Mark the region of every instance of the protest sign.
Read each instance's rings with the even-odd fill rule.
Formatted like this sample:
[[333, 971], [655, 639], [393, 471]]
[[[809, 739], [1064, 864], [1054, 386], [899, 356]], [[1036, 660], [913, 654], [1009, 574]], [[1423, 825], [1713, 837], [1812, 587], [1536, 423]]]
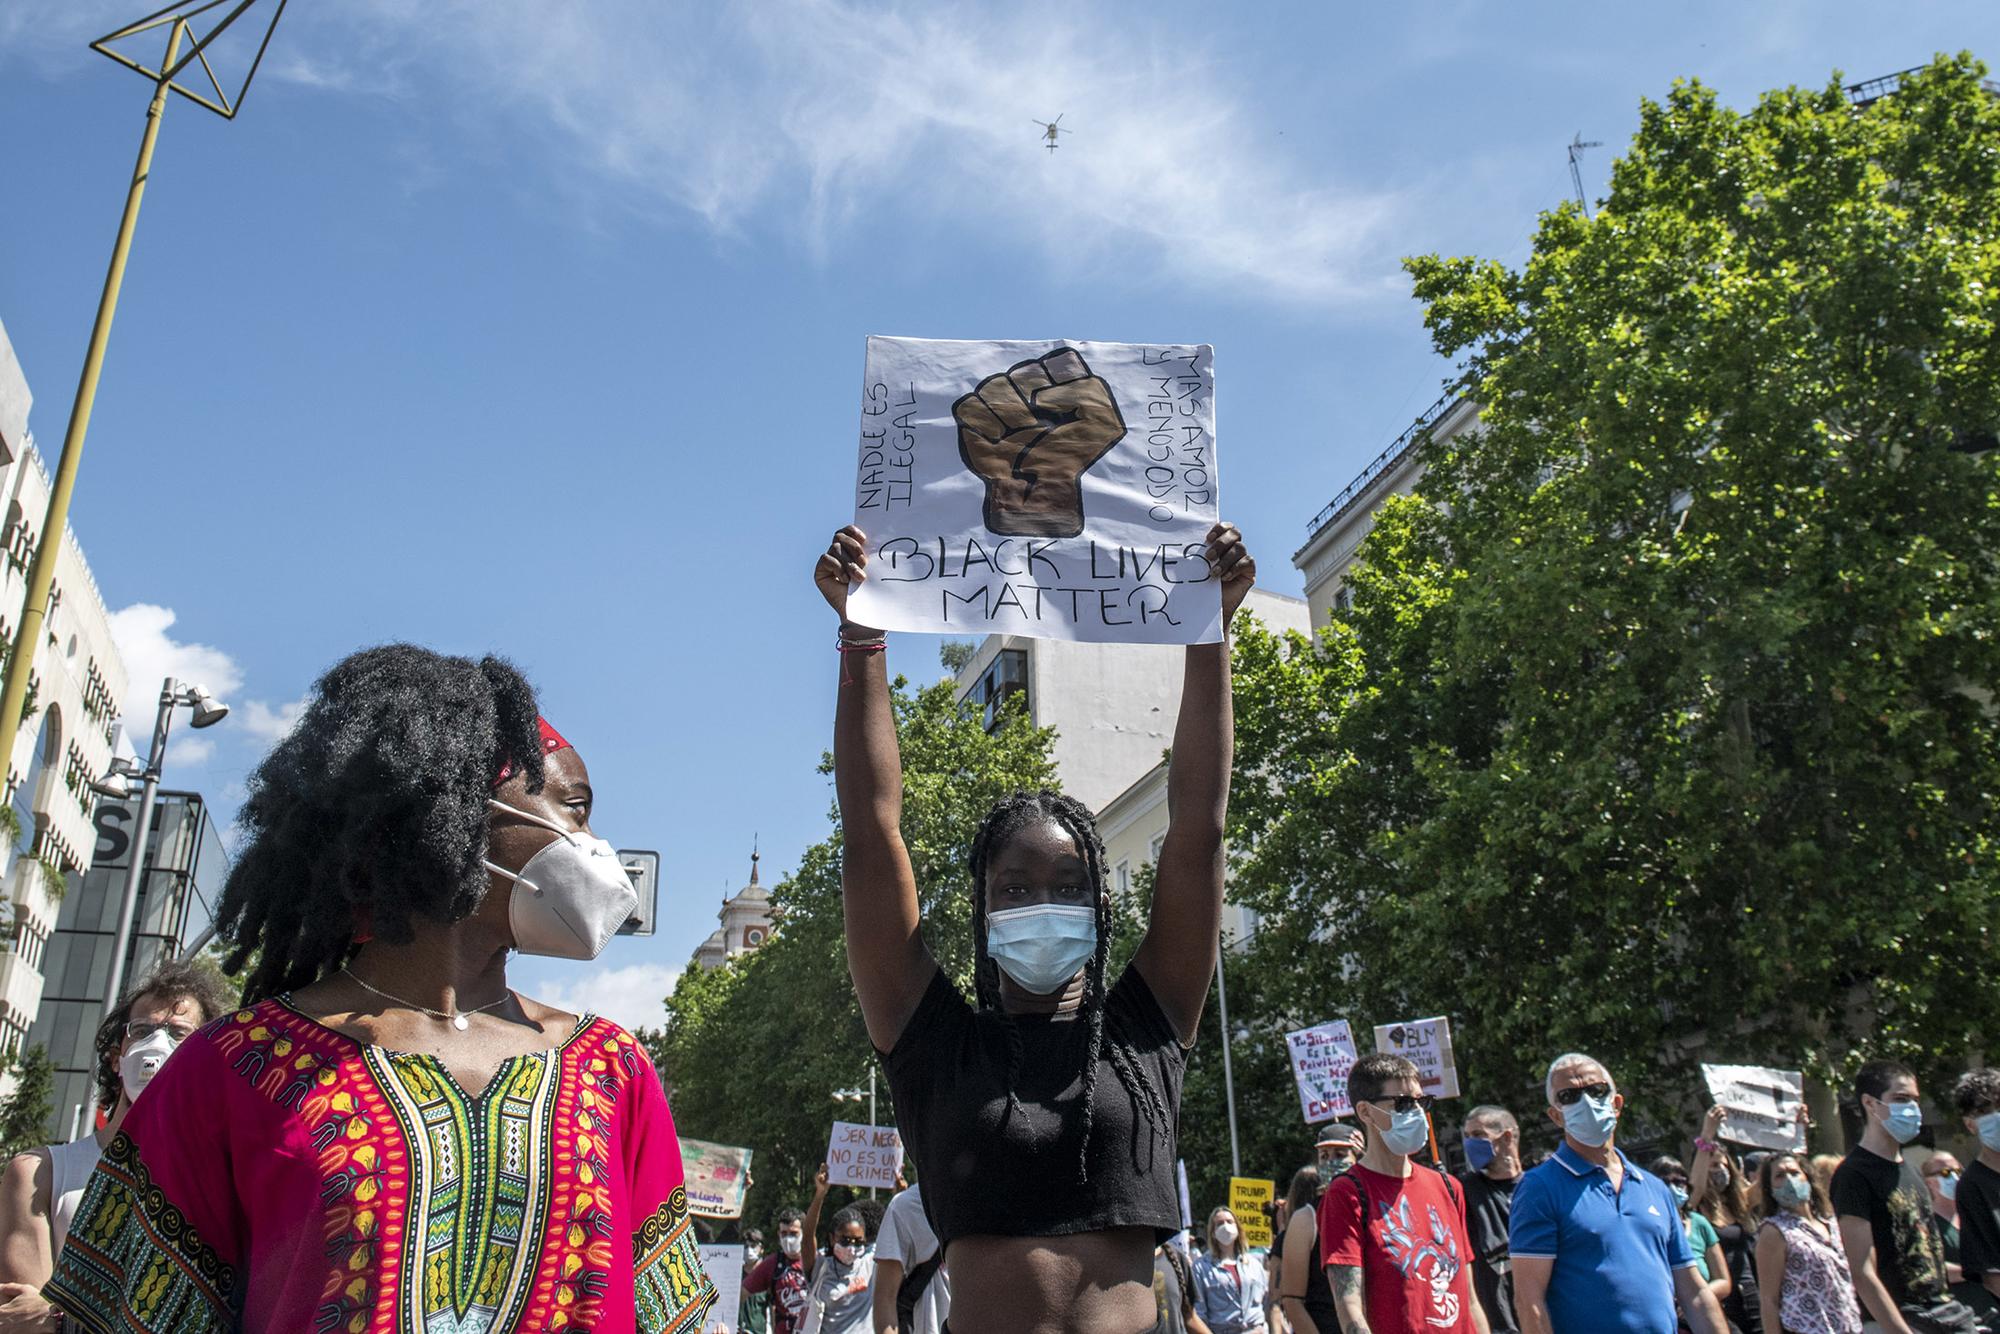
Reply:
[[1375, 1027], [1376, 1050], [1406, 1057], [1417, 1066], [1424, 1092], [1435, 1097], [1458, 1097], [1459, 1088], [1451, 1042], [1450, 1025], [1448, 1018], [1438, 1017]]
[[848, 595], [849, 619], [884, 629], [972, 635], [1003, 633], [1078, 641], [1177, 644], [1216, 642], [1222, 638], [1220, 584], [1205, 559], [1205, 539], [1217, 516], [1212, 350], [1208, 345], [1146, 345], [1075, 341], [950, 341], [869, 337], [856, 474], [855, 522], [868, 538], [868, 579]]
[[1231, 1177], [1229, 1192], [1229, 1208], [1237, 1220], [1245, 1247], [1270, 1247], [1273, 1243], [1272, 1217], [1265, 1211], [1275, 1198], [1275, 1181]]
[[1765, 1149], [1801, 1152], [1806, 1148], [1806, 1132], [1798, 1116], [1803, 1103], [1803, 1085], [1801, 1072], [1740, 1065], [1701, 1064], [1701, 1071], [1716, 1105], [1724, 1108], [1725, 1118], [1720, 1134], [1726, 1140]]
[[1347, 1077], [1357, 1055], [1347, 1020], [1336, 1020], [1316, 1027], [1288, 1033], [1286, 1038], [1304, 1118], [1309, 1125], [1353, 1113], [1347, 1094]]
[[739, 1327], [743, 1272], [745, 1254], [742, 1245], [698, 1244], [699, 1261], [717, 1292], [719, 1298], [700, 1329], [700, 1334], [731, 1334]]
[[829, 1184], [856, 1187], [877, 1187], [894, 1189], [903, 1158], [903, 1147], [895, 1127], [834, 1122], [826, 1156]]
[[722, 1219], [741, 1217], [747, 1191], [752, 1150], [684, 1138], [680, 1141], [685, 1184], [690, 1212], [698, 1216]]

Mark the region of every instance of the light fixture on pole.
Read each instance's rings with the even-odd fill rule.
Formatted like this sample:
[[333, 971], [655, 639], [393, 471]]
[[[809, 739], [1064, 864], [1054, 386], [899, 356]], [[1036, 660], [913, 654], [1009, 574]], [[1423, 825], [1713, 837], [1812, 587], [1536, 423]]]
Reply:
[[139, 812], [132, 839], [104, 1000], [104, 1013], [108, 1015], [120, 1000], [138, 896], [145, 869], [155, 803], [173, 711], [183, 704], [192, 710], [191, 725], [198, 729], [212, 726], [225, 718], [230, 710], [203, 686], [187, 685], [168, 677], [163, 683], [150, 751], [143, 766], [132, 760], [114, 760], [106, 776], [91, 785], [92, 790], [115, 799], [128, 800], [131, 796], [129, 780], [136, 777], [142, 781]]
[[[251, 8], [268, 0], [180, 0], [92, 42], [91, 48], [146, 76], [155, 84], [140, 147], [86, 353], [68, 427], [54, 473], [38, 543], [29, 569], [27, 593], [0, 689], [0, 761], [12, 755], [22, 719], [35, 652], [42, 639], [53, 579], [81, 456], [142, 199], [150, 174], [155, 143], [170, 90], [230, 120], [236, 117], [288, 0], [275, 0], [251, 64], [233, 98], [224, 92], [208, 56], [213, 43]], [[112, 45], [165, 28], [165, 56], [153, 67]], [[197, 62], [214, 96], [177, 82]], [[205, 33], [196, 31], [195, 20], [212, 23]], [[227, 6], [226, 12], [208, 19], [202, 17]]]
[[[875, 1128], [877, 1111], [876, 1102], [876, 1065], [872, 1062], [868, 1066], [869, 1084], [866, 1096], [868, 1105], [869, 1123], [871, 1129]], [[859, 1087], [833, 1090], [831, 1096], [835, 1102], [860, 1102], [863, 1096]], [[870, 1198], [876, 1198], [877, 1194], [876, 1188], [870, 1186]]]

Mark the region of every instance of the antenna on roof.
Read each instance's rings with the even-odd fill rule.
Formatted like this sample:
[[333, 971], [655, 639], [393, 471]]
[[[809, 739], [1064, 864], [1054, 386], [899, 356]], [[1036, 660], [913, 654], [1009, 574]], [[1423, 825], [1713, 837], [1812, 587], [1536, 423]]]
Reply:
[[1584, 150], [1603, 146], [1602, 141], [1582, 141], [1579, 130], [1567, 150], [1569, 168], [1577, 201], [1584, 211], [1587, 218], [1592, 216], [1581, 178], [1579, 163]]

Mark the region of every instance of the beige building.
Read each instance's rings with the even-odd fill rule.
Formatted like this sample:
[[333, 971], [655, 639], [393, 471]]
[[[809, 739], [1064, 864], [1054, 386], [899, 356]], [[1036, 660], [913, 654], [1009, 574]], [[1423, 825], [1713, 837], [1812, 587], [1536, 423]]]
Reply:
[[1477, 424], [1477, 407], [1471, 400], [1447, 391], [1398, 436], [1310, 521], [1308, 542], [1293, 556], [1293, 563], [1303, 573], [1312, 626], [1324, 626], [1333, 612], [1348, 605], [1347, 577], [1359, 547], [1373, 527], [1376, 510], [1389, 496], [1410, 494], [1422, 475], [1417, 446], [1427, 428], [1438, 439], [1448, 439]]
[[712, 970], [726, 961], [749, 953], [761, 946], [771, 933], [775, 916], [769, 893], [760, 883], [759, 853], [753, 849], [749, 883], [724, 899], [718, 914], [720, 925], [695, 951], [692, 961], [703, 970]]
[[[30, 684], [31, 713], [21, 728], [5, 777], [5, 795], [20, 836], [0, 839], [0, 887], [8, 903], [4, 934], [0, 936], [0, 1060], [14, 1060], [41, 1006], [44, 956], [58, 912], [50, 874], [79, 875], [88, 865], [95, 845], [90, 784], [105, 773], [118, 735], [118, 707], [126, 686], [126, 672], [110, 631], [108, 614], [73, 529], [62, 533], [44, 636], [36, 648]], [[32, 394], [0, 326], [0, 497], [4, 497], [5, 528], [0, 528], [0, 643], [11, 644], [26, 601], [28, 567], [44, 535], [40, 528], [52, 483], [25, 423]]]
[[[1180, 703], [1184, 654], [1156, 645], [1097, 644], [997, 635], [985, 638], [956, 678], [964, 697], [984, 708], [990, 726], [1002, 701], [1023, 692], [1029, 718], [1037, 726], [1055, 728], [1054, 757], [1063, 789], [1096, 813], [1114, 893], [1128, 890], [1140, 869], [1155, 862], [1168, 826], [1164, 753], [1170, 745]], [[1243, 608], [1273, 630], [1309, 630], [1308, 605], [1297, 598], [1253, 588]], [[1224, 937], [1242, 940], [1254, 931], [1254, 916], [1231, 904], [1224, 909]]]

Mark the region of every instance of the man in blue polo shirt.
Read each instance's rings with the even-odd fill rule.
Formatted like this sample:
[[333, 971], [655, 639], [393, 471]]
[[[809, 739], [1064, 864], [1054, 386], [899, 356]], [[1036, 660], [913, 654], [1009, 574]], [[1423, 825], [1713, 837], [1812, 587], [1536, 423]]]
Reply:
[[1699, 1274], [1673, 1198], [1665, 1183], [1634, 1166], [1612, 1143], [1623, 1100], [1600, 1061], [1571, 1052], [1552, 1063], [1545, 1082], [1549, 1117], [1564, 1129], [1564, 1142], [1554, 1157], [1526, 1173], [1515, 1191], [1509, 1229], [1516, 1310], [1523, 1334], [1598, 1334], [1601, 1330], [1635, 1334], [1676, 1334], [1676, 1297], [1694, 1334], [1726, 1334], [1727, 1326], [1718, 1304]]

